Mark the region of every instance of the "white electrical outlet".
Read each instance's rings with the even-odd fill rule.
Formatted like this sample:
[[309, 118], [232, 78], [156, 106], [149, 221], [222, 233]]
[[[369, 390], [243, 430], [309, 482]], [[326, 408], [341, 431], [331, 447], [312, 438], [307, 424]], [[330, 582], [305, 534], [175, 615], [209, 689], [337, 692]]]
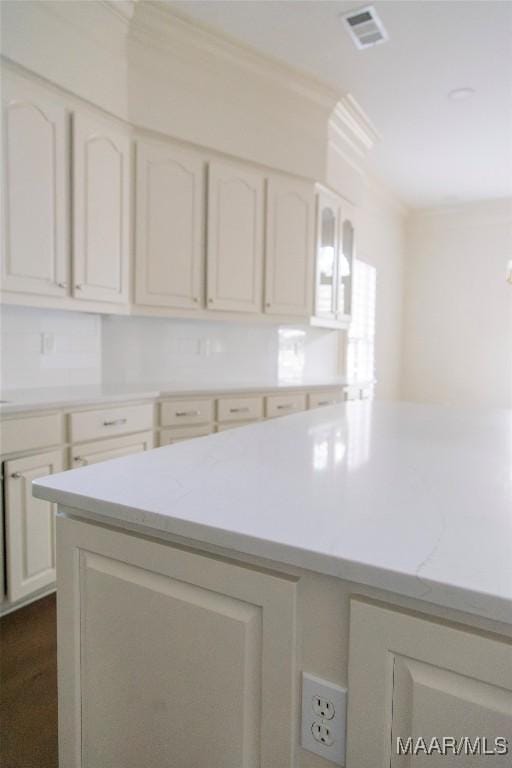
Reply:
[[44, 333], [44, 332], [40, 334], [40, 350], [42, 355], [49, 355], [55, 353], [55, 337], [53, 333]]
[[338, 765], [343, 765], [345, 757], [346, 723], [346, 708], [347, 690], [328, 681], [323, 680], [303, 672], [302, 689], [302, 709], [301, 742], [302, 747], [329, 760]]

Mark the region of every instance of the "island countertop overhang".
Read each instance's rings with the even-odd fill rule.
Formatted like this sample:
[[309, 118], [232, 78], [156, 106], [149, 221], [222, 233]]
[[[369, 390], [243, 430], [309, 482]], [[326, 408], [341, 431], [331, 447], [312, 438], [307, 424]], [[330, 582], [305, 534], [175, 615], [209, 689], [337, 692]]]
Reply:
[[155, 536], [171, 535], [369, 585], [512, 625], [512, 413], [507, 411], [482, 411], [401, 403], [354, 402], [298, 414], [36, 480], [33, 485], [34, 495], [70, 508], [86, 520], [99, 516], [119, 528], [135, 526]]

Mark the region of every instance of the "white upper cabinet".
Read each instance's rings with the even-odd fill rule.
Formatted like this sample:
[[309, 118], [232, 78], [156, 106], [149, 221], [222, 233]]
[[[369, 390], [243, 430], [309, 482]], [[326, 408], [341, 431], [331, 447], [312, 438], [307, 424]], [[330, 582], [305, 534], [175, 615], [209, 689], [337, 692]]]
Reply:
[[136, 216], [136, 301], [140, 304], [194, 309], [202, 305], [204, 290], [204, 255], [205, 163], [199, 155], [168, 145], [151, 144], [139, 141], [137, 147]]
[[310, 316], [312, 311], [314, 247], [314, 189], [312, 184], [291, 179], [276, 177], [268, 179], [267, 194], [266, 248], [265, 309], [266, 314], [297, 315]]
[[2, 287], [6, 290], [55, 296], [66, 295], [69, 283], [68, 192], [69, 163], [67, 133], [67, 114], [65, 108], [49, 97], [44, 90], [4, 73], [2, 85], [3, 116], [2, 155]]
[[260, 173], [232, 163], [213, 161], [209, 167], [208, 198], [207, 273], [207, 308], [243, 312], [262, 312], [263, 224], [264, 179]]
[[73, 202], [74, 220], [73, 233], [73, 295], [78, 298], [111, 302], [127, 302], [129, 297], [130, 207], [130, 137], [123, 130], [105, 121], [76, 113], [73, 117], [73, 167], [74, 197]]
[[315, 296], [315, 318], [323, 324], [339, 327], [346, 327], [350, 320], [352, 297], [352, 283], [354, 252], [354, 207], [329, 191], [321, 188], [318, 194], [317, 218], [316, 265]]

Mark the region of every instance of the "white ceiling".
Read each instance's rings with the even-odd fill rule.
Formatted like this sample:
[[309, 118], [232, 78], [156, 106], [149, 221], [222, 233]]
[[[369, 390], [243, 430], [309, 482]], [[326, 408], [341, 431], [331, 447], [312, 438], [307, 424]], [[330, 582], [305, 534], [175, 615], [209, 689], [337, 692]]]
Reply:
[[[355, 48], [338, 15], [363, 6], [365, 2], [335, 0], [182, 0], [169, 3], [177, 10], [311, 74], [354, 96], [379, 131], [381, 139], [372, 152], [372, 168], [406, 203], [418, 207], [512, 196], [512, 3], [507, 0], [377, 0], [373, 2], [390, 36], [389, 42], [360, 52]], [[477, 91], [468, 101], [454, 102], [446, 97], [450, 90], [467, 86]]]

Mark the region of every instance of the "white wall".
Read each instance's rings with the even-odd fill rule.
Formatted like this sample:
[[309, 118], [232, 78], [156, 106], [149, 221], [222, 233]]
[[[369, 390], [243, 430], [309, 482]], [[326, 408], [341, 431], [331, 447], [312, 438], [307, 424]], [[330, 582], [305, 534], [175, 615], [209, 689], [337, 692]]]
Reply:
[[383, 191], [376, 186], [367, 185], [363, 192], [363, 197], [357, 220], [358, 227], [356, 244], [357, 258], [375, 266], [377, 271], [376, 299], [375, 373], [377, 381], [375, 392], [377, 399], [400, 399], [402, 384], [402, 341], [404, 274], [406, 259], [406, 211]]
[[[101, 319], [99, 315], [11, 306], [1, 306], [0, 311], [1, 379], [2, 391], [23, 388], [39, 388], [59, 386], [78, 386], [97, 385], [101, 380]], [[42, 335], [54, 347], [45, 355], [42, 351]]]
[[404, 344], [404, 396], [410, 400], [482, 406], [512, 407], [512, 286], [505, 281], [506, 262], [512, 257], [512, 200], [501, 200], [419, 213], [413, 216], [410, 223], [405, 291]]

